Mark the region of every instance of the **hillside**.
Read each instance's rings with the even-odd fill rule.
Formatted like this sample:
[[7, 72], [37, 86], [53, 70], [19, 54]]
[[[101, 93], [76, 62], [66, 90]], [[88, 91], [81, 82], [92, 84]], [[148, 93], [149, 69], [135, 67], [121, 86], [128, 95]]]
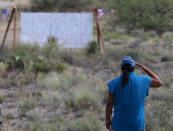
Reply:
[[[63, 49], [60, 47], [50, 43], [44, 47], [24, 45], [18, 44], [15, 50], [7, 49], [1, 56], [1, 80], [0, 84], [1, 102], [3, 102], [3, 117], [4, 129], [21, 130], [60, 130], [65, 131], [69, 130], [74, 131], [92, 131], [97, 130], [104, 131], [105, 103], [107, 96], [107, 91], [106, 82], [117, 76], [121, 73], [120, 68], [121, 59], [125, 56], [132, 56], [137, 62], [145, 64], [163, 80], [164, 84], [160, 89], [151, 89], [146, 104], [146, 111], [147, 131], [159, 131], [163, 130], [167, 131], [171, 131], [173, 119], [172, 117], [173, 112], [172, 108], [173, 98], [172, 94], [173, 90], [172, 84], [173, 74], [172, 70], [173, 64], [173, 58], [172, 54], [173, 44], [173, 33], [169, 32], [166, 32], [161, 35], [158, 35], [154, 32], [144, 32], [140, 30], [137, 30], [130, 34], [120, 33], [117, 31], [111, 33], [107, 32], [113, 38], [106, 40], [106, 45], [107, 49], [104, 57], [99, 53], [87, 56], [86, 54], [86, 50]], [[10, 61], [11, 59], [9, 54], [22, 59], [26, 65], [25, 69], [20, 66], [9, 66]], [[39, 58], [35, 66], [32, 65], [34, 60], [33, 56]], [[139, 69], [135, 69], [137, 74], [144, 74]], [[49, 66], [43, 66], [47, 63], [51, 63], [53, 64], [50, 69]], [[4, 60], [9, 62], [3, 63]]]

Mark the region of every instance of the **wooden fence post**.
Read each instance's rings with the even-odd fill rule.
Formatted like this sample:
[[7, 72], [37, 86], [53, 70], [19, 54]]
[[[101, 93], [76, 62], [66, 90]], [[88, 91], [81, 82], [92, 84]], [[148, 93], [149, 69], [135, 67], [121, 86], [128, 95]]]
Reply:
[[13, 39], [13, 47], [15, 47], [16, 41], [16, 28], [17, 14], [17, 8], [15, 6], [14, 11], [14, 26]]
[[106, 48], [104, 42], [104, 40], [101, 30], [98, 18], [98, 10], [96, 9], [94, 9], [94, 13], [96, 21], [97, 30], [97, 34], [98, 42], [100, 45], [100, 40], [101, 38], [101, 43], [103, 47], [104, 52], [105, 54]]
[[94, 9], [94, 14], [96, 23], [97, 33], [97, 38], [99, 45], [100, 43], [100, 38], [99, 25], [98, 18], [97, 20], [98, 13], [97, 9]]
[[5, 32], [2, 43], [0, 47], [2, 50], [4, 47], [4, 46], [8, 32], [12, 21], [13, 15], [14, 17], [15, 8], [13, 8], [10, 19]]

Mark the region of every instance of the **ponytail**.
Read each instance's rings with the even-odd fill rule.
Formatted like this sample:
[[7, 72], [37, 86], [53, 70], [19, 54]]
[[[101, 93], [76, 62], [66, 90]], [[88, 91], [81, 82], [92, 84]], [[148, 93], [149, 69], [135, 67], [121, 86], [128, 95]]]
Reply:
[[128, 85], [129, 77], [129, 73], [127, 69], [123, 69], [122, 72], [123, 72], [122, 81], [122, 87], [124, 87], [127, 83]]
[[122, 82], [121, 80], [122, 87], [123, 87], [128, 84], [129, 78], [129, 73], [134, 71], [134, 67], [130, 67], [130, 65], [129, 64], [125, 64], [124, 68], [123, 66], [122, 69], [122, 74], [123, 72], [122, 77]]

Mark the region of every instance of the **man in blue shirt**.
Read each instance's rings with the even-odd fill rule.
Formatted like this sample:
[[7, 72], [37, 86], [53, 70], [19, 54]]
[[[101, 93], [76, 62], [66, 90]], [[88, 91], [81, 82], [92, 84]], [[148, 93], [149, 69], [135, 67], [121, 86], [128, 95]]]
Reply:
[[[122, 73], [119, 77], [116, 78], [107, 83], [107, 85], [109, 89], [109, 93], [106, 108], [106, 120], [105, 124], [107, 129], [109, 130], [118, 131], [144, 131], [145, 129], [145, 116], [144, 105], [146, 96], [148, 96], [149, 88], [152, 87], [158, 87], [162, 86], [162, 82], [157, 75], [147, 68], [145, 65], [141, 64], [136, 64], [132, 57], [127, 57], [123, 58], [121, 65]], [[135, 75], [134, 70], [136, 66], [137, 66], [144, 70], [149, 76], [139, 75]], [[112, 111], [113, 105], [114, 107], [114, 113], [113, 120], [111, 120]]]

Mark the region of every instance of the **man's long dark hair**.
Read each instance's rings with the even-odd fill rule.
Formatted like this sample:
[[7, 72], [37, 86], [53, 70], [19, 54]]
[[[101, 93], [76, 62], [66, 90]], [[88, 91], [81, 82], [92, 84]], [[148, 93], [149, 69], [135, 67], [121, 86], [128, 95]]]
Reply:
[[134, 71], [134, 67], [131, 67], [131, 64], [128, 63], [126, 64], [122, 67], [121, 66], [122, 72], [122, 82], [121, 80], [122, 87], [123, 87], [128, 84], [129, 78], [129, 73]]

